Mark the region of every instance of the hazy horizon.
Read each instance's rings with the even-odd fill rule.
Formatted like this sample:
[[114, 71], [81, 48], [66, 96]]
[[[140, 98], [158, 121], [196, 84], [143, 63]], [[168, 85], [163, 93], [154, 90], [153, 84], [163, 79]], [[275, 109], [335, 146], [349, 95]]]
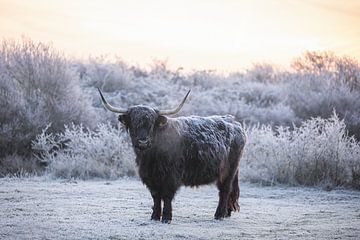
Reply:
[[23, 35], [37, 41], [53, 43], [54, 47], [71, 56], [79, 58], [109, 54], [118, 56], [128, 63], [145, 66], [151, 63], [153, 59], [167, 60], [172, 68], [183, 67], [187, 70], [196, 69], [214, 69], [222, 71], [234, 71], [246, 68], [257, 62], [268, 62], [276, 65], [287, 66], [293, 58], [299, 56], [306, 51], [332, 51], [339, 55], [347, 55], [360, 60], [360, 27], [360, 2], [353, 0], [339, 2], [334, 0], [317, 0], [295, 1], [276, 0], [264, 1], [259, 0], [251, 1], [246, 0], [238, 1], [167, 1], [163, 0], [153, 1], [121, 1], [109, 0], [104, 2], [97, 0], [89, 2], [82, 0], [75, 1], [37, 0], [28, 1], [14, 0], [0, 0], [0, 37], [19, 39]]

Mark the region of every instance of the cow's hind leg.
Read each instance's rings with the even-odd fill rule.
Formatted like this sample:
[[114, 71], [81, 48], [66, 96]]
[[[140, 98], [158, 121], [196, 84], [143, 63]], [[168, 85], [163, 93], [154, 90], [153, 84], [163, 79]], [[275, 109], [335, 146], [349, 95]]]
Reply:
[[223, 183], [218, 182], [219, 194], [219, 201], [218, 206], [215, 213], [214, 217], [219, 220], [227, 216], [228, 210], [227, 212], [228, 207], [228, 203], [229, 195], [231, 191], [232, 185], [233, 176], [229, 175], [225, 180]]
[[229, 162], [228, 170], [227, 174], [223, 181], [220, 173], [219, 179], [217, 183], [219, 190], [219, 203], [217, 209], [215, 213], [215, 219], [221, 219], [227, 217], [231, 215], [230, 209], [234, 208], [235, 210], [239, 208], [237, 201], [239, 195], [238, 176], [238, 167], [240, 159], [242, 153], [242, 149], [240, 149], [235, 145], [230, 153], [228, 164]]
[[240, 207], [238, 201], [240, 192], [238, 178], [238, 171], [237, 171], [234, 178], [232, 183], [232, 187], [231, 191], [229, 195], [228, 202], [228, 209], [226, 217], [230, 217], [232, 211], [239, 211], [240, 209]]

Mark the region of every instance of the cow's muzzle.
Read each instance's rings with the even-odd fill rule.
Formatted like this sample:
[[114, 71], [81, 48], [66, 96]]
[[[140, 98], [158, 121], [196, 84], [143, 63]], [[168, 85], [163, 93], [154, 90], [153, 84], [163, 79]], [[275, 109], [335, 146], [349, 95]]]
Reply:
[[140, 150], [144, 150], [150, 147], [151, 146], [150, 139], [148, 138], [146, 139], [139, 139], [137, 142], [137, 143], [135, 147], [139, 149]]

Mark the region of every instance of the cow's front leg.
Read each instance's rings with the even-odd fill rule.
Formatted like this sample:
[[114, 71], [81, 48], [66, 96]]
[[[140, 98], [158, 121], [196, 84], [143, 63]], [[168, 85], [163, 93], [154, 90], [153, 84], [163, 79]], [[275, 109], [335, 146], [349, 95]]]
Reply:
[[[174, 185], [170, 185], [170, 183], [166, 189], [165, 187], [162, 193], [162, 199], [164, 203], [162, 218], [162, 222], [165, 223], [171, 223], [172, 217], [172, 201], [175, 195], [177, 188], [179, 188]], [[170, 182], [169, 180], [168, 183]]]
[[164, 206], [163, 210], [162, 223], [171, 223], [172, 217], [172, 198], [169, 198], [167, 197], [163, 199], [164, 201]]
[[151, 220], [154, 220], [159, 221], [161, 216], [161, 198], [160, 193], [155, 191], [151, 191], [151, 193], [153, 200], [154, 205], [153, 206], [153, 211], [151, 216]]

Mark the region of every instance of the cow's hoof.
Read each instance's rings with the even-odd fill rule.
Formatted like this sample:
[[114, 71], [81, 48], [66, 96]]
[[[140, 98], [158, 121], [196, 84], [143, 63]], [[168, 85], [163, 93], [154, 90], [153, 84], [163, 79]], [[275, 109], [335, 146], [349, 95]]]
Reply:
[[155, 213], [152, 213], [151, 218], [151, 220], [158, 221], [160, 221], [160, 215]]
[[151, 220], [158, 221], [160, 221], [161, 212], [160, 214], [154, 211], [151, 215]]
[[224, 211], [220, 211], [218, 208], [214, 216], [214, 218], [217, 220], [221, 220], [228, 214]]
[[160, 221], [160, 216], [152, 215], [151, 218], [151, 220], [156, 221]]
[[231, 210], [228, 210], [228, 211], [225, 217], [227, 217], [225, 218], [231, 217]]
[[162, 223], [170, 224], [171, 223], [171, 219], [162, 219]]
[[223, 220], [225, 218], [222, 216], [215, 216], [214, 218], [217, 220]]

